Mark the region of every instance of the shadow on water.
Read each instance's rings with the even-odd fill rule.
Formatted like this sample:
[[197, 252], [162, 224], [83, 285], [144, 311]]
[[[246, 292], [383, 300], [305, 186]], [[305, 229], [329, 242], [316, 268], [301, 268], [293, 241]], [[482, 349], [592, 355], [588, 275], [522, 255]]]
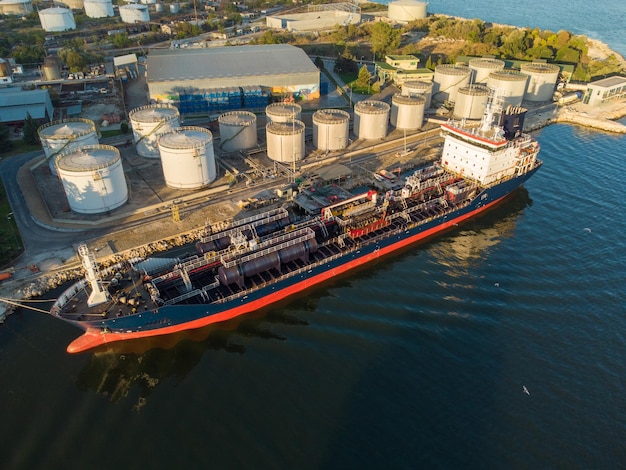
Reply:
[[[332, 289], [350, 287], [351, 279], [374, 276], [381, 264], [388, 266], [409, 250], [417, 250], [415, 246], [405, 248], [382, 260], [359, 268], [336, 278], [331, 282], [281, 301], [273, 305], [234, 319], [202, 328], [148, 338], [111, 343], [95, 349], [77, 378], [77, 383], [81, 387], [109, 397], [113, 403], [128, 395], [131, 389], [136, 387], [143, 403], [158, 385], [171, 378], [182, 379], [199, 364], [205, 351], [221, 351], [243, 355], [247, 352], [246, 344], [252, 339], [285, 341], [289, 338], [273, 331], [273, 325], [308, 326], [307, 320], [295, 315], [294, 311], [310, 313], [315, 312], [321, 299], [332, 295]], [[515, 217], [525, 208], [533, 204], [524, 188], [514, 192], [506, 203], [491, 210], [478, 219], [463, 224], [463, 231], [472, 230], [479, 232], [506, 218]], [[456, 226], [444, 236], [443, 241], [447, 238], [465, 237]], [[418, 246], [419, 251], [443, 238], [437, 237]]]

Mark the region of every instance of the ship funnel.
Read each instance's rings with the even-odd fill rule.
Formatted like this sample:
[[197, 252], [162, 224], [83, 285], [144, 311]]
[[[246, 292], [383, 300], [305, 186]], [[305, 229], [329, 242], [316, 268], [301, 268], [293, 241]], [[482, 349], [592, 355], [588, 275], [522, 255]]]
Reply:
[[86, 280], [90, 283], [92, 291], [87, 301], [89, 308], [108, 301], [110, 297], [108, 291], [102, 287], [102, 283], [93, 253], [89, 250], [86, 244], [82, 244], [78, 246], [78, 253], [86, 273]]
[[517, 106], [511, 106], [510, 104], [502, 114], [500, 123], [504, 130], [504, 135], [507, 140], [511, 140], [517, 137], [522, 133], [524, 125], [524, 121], [527, 109]]

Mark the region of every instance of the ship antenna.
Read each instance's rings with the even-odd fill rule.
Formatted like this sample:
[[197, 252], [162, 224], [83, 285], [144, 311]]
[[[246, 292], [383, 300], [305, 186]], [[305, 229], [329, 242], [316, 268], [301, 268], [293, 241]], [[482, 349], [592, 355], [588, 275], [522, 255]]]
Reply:
[[88, 249], [87, 245], [83, 243], [78, 246], [78, 253], [81, 259], [84, 268], [86, 272], [86, 280], [90, 283], [92, 290], [87, 302], [89, 307], [91, 307], [108, 301], [110, 297], [108, 290], [104, 289], [102, 285], [102, 282], [96, 262], [94, 254]]
[[482, 119], [480, 129], [482, 133], [487, 133], [496, 126], [496, 115], [498, 116], [498, 120], [502, 112], [503, 97], [501, 91], [497, 89], [491, 89]]

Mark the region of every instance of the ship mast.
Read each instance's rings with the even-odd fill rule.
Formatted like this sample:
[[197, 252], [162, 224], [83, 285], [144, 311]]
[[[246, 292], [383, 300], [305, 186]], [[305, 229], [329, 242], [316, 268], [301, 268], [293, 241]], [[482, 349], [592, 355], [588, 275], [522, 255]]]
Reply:
[[88, 248], [86, 244], [80, 244], [78, 247], [78, 253], [81, 259], [82, 264], [86, 272], [86, 280], [90, 283], [92, 291], [87, 301], [89, 307], [92, 307], [102, 303], [107, 302], [110, 298], [108, 290], [104, 289], [102, 286], [102, 281], [98, 269], [94, 255]]

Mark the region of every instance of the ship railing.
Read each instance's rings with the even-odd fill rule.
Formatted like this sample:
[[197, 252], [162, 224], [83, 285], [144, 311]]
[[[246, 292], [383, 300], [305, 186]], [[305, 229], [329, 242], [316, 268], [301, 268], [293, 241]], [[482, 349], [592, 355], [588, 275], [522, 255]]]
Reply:
[[168, 300], [164, 302], [164, 305], [168, 305], [175, 304], [182, 302], [190, 298], [192, 298], [202, 294], [203, 290], [201, 289], [197, 289], [190, 291], [179, 296]]
[[232, 220], [224, 224], [224, 222], [210, 226], [212, 234], [200, 238], [200, 241], [204, 243], [220, 238], [224, 237], [236, 230], [240, 230], [244, 227], [250, 225], [252, 227], [267, 223], [287, 217], [289, 215], [287, 210], [281, 207], [242, 219], [236, 221]]
[[315, 237], [314, 231], [310, 228], [306, 227], [295, 231], [284, 234], [271, 240], [272, 244], [270, 247], [251, 253], [250, 255], [229, 259], [223, 256], [221, 259], [223, 265], [228, 268], [247, 261], [253, 260], [271, 253], [303, 242]]
[[87, 279], [81, 279], [81, 280], [73, 284], [60, 295], [54, 303], [49, 312], [54, 315], [59, 315], [64, 307], [82, 291], [83, 291], [88, 283]]

